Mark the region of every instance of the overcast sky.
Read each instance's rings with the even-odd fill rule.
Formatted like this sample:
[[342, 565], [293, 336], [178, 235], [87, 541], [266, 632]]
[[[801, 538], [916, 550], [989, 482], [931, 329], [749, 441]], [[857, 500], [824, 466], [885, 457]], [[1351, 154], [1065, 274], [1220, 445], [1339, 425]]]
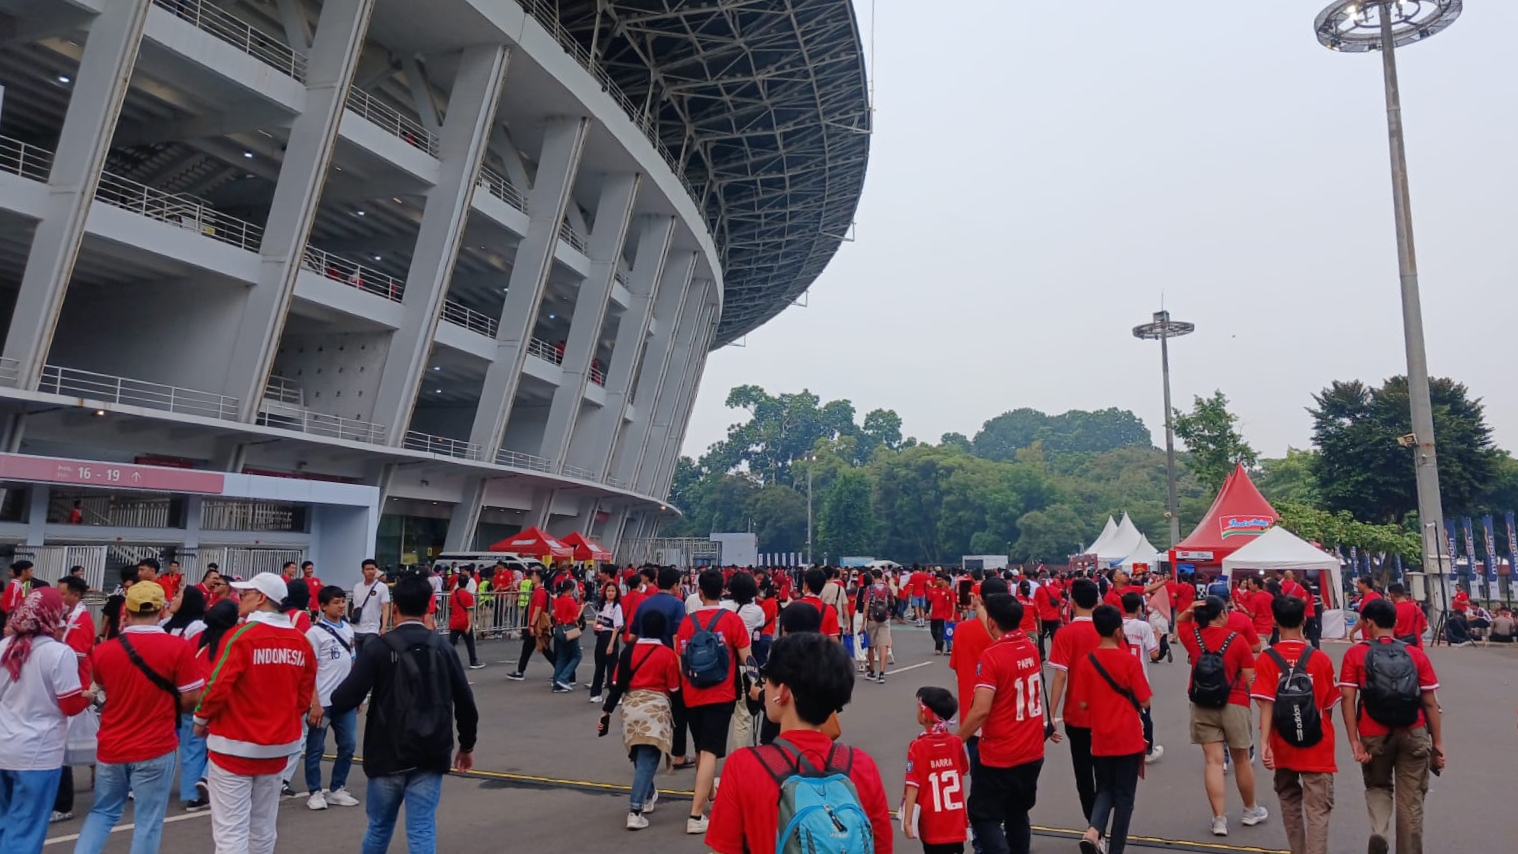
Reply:
[[[875, 135], [856, 234], [812, 288], [808, 308], [793, 307], [737, 345], [711, 354], [684, 448], [698, 456], [737, 416], [722, 405], [729, 387], [744, 383], [853, 400], [859, 414], [884, 406], [901, 413], [906, 433], [934, 443], [947, 430], [972, 435], [986, 418], [1023, 405], [1053, 412], [1114, 406], [1135, 411], [1163, 443], [1159, 347], [1130, 335], [1163, 301], [1176, 319], [1194, 321], [1199, 331], [1172, 346], [1173, 387], [1178, 406], [1220, 388], [1230, 399], [1248, 440], [1266, 456], [1309, 445], [1311, 395], [1335, 379], [1380, 380], [1405, 371], [1379, 55], [1337, 55], [1318, 45], [1311, 28], [1320, 0], [1256, 3], [1179, 0], [1171, 3], [955, 1], [949, 4], [878, 0]], [[1518, 53], [1518, 3], [1470, 1], [1461, 20], [1435, 39], [1399, 52], [1430, 371], [1459, 379], [1483, 399], [1499, 445], [1518, 448], [1518, 287]], [[870, 39], [870, 0], [855, 0], [863, 35]]]

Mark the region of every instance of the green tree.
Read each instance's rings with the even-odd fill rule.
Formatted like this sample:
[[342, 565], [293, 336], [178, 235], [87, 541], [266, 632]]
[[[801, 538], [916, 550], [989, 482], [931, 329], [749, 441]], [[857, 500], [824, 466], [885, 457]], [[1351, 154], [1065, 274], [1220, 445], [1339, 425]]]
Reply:
[[728, 472], [744, 466], [765, 483], [785, 483], [791, 480], [789, 469], [792, 462], [805, 456], [820, 439], [857, 433], [853, 406], [848, 400], [837, 400], [822, 404], [818, 396], [807, 391], [796, 394], [771, 395], [756, 385], [743, 385], [731, 390], [726, 401], [727, 407], [745, 409], [751, 416], [748, 420], [731, 426], [725, 439], [711, 446], [701, 462], [704, 469]]
[[1048, 416], [1037, 410], [1029, 408], [1021, 408], [993, 417], [985, 422], [972, 440], [973, 452], [979, 457], [992, 460], [1013, 460], [1018, 449], [1027, 447], [1037, 440], [1039, 431], [1048, 421]]
[[1235, 427], [1238, 418], [1227, 409], [1228, 400], [1220, 390], [1210, 398], [1195, 397], [1192, 410], [1186, 414], [1177, 409], [1174, 414], [1174, 432], [1185, 445], [1188, 452], [1187, 466], [1194, 472], [1205, 488], [1215, 492], [1239, 462], [1251, 468], [1257, 463], [1257, 456]]
[[1060, 505], [1045, 510], [1031, 511], [1018, 520], [1020, 535], [1013, 547], [1012, 558], [1023, 561], [1062, 562], [1084, 544], [1092, 532], [1079, 515], [1068, 506]]
[[[764, 487], [751, 497], [746, 509], [753, 527], [747, 529], [756, 533], [761, 552], [805, 552], [807, 507], [805, 496], [786, 485], [772, 485]], [[745, 530], [745, 528], [732, 528], [728, 530]]]
[[860, 433], [861, 463], [866, 462], [875, 449], [881, 447], [896, 451], [902, 444], [902, 420], [894, 410], [875, 409], [865, 415]]
[[1288, 502], [1306, 506], [1316, 506], [1320, 499], [1316, 479], [1313, 474], [1316, 452], [1288, 447], [1285, 458], [1260, 458], [1259, 471], [1253, 478], [1257, 487], [1265, 498], [1273, 503]]
[[966, 453], [973, 453], [973, 446], [970, 439], [961, 433], [955, 432], [949, 432], [942, 435], [940, 439], [940, 444], [947, 447], [952, 447], [960, 450]]
[[[1314, 422], [1313, 440], [1318, 452], [1312, 467], [1325, 510], [1345, 510], [1358, 519], [1402, 525], [1417, 508], [1413, 451], [1400, 445], [1397, 439], [1412, 432], [1406, 378], [1398, 375], [1376, 389], [1357, 381], [1335, 382], [1314, 398], [1316, 406], [1309, 410]], [[1464, 385], [1447, 378], [1433, 378], [1431, 388], [1442, 498], [1446, 514], [1461, 515], [1482, 512], [1482, 503], [1497, 482], [1501, 457], [1493, 444], [1480, 399], [1472, 399]]]
[[850, 469], [841, 472], [823, 498], [817, 520], [816, 547], [831, 560], [850, 555], [870, 555], [875, 543], [875, 515], [871, 505], [872, 489], [869, 476], [860, 469]]

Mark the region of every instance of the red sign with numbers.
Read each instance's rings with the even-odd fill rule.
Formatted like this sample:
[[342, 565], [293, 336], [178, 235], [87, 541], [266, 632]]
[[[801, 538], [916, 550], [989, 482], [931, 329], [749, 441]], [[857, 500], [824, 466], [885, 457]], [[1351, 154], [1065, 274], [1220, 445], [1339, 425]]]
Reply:
[[221, 473], [173, 468], [12, 454], [0, 454], [0, 479], [69, 484], [83, 486], [208, 494], [222, 494], [226, 480]]

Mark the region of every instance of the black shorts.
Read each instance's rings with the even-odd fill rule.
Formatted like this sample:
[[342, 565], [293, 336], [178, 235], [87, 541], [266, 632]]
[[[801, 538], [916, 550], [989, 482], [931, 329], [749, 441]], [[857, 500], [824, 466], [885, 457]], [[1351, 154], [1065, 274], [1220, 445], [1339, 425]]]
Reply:
[[1036, 804], [1038, 781], [1044, 759], [1009, 768], [978, 765], [973, 770], [973, 783], [967, 805], [968, 817], [972, 824], [983, 822], [1003, 823], [1013, 814], [1027, 814]]
[[692, 744], [696, 753], [704, 752], [713, 754], [719, 758], [725, 757], [729, 732], [735, 708], [734, 702], [720, 702], [689, 707], [686, 710], [686, 719], [689, 729]]

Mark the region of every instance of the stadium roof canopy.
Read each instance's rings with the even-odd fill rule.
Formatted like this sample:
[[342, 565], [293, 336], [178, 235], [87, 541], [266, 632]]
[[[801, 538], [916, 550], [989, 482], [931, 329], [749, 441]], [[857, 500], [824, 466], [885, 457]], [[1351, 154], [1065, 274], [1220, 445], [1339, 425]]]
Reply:
[[834, 255], [851, 228], [862, 190], [868, 157], [871, 113], [862, 45], [851, 0], [558, 0], [559, 20], [645, 120], [652, 123], [672, 160], [679, 164], [722, 254], [725, 305], [713, 347], [727, 344], [771, 319], [808, 289]]

